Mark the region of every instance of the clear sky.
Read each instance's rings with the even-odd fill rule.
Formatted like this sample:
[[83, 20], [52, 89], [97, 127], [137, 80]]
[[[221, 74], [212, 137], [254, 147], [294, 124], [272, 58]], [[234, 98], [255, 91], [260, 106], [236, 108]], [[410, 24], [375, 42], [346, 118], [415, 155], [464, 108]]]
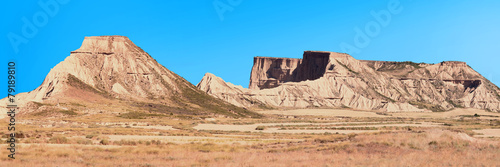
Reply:
[[[85, 36], [114, 35], [128, 36], [133, 42], [147, 52], [161, 64], [196, 85], [207, 71], [233, 83], [247, 88], [254, 56], [286, 57], [301, 58], [304, 50], [347, 52], [357, 59], [437, 63], [450, 60], [464, 61], [495, 84], [500, 85], [500, 1], [494, 0], [412, 0], [399, 0], [399, 4], [390, 0], [332, 0], [316, 1], [222, 0], [214, 0], [120, 1], [85, 0], [85, 1], [68, 0], [57, 2], [55, 6], [38, 5], [57, 1], [51, 0], [5, 1], [1, 7], [0, 42], [3, 68], [0, 92], [2, 97], [6, 97], [7, 65], [8, 60], [15, 60], [17, 64], [17, 92], [31, 91], [40, 85], [52, 67], [69, 56], [70, 52], [79, 48]], [[390, 14], [390, 19], [385, 15], [380, 15], [378, 20], [373, 14]], [[30, 24], [35, 27], [36, 31], [27, 31]]]

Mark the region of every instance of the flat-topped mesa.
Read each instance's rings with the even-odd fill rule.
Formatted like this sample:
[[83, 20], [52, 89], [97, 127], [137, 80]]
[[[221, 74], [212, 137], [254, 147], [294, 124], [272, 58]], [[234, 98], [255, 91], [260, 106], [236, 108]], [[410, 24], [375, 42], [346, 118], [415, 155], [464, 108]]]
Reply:
[[329, 63], [331, 52], [319, 51], [305, 51], [303, 55], [303, 59], [301, 64], [300, 65], [300, 71], [297, 71], [298, 76], [295, 78], [295, 82], [298, 82], [308, 80], [315, 80], [323, 76]]
[[198, 88], [213, 96], [238, 106], [250, 107], [261, 106], [300, 108], [315, 107], [348, 107], [354, 109], [396, 112], [419, 112], [442, 111], [450, 110], [457, 107], [468, 107], [500, 112], [500, 89], [463, 62], [453, 61], [446, 61], [438, 64], [416, 63], [409, 61], [400, 62], [384, 61], [358, 60], [347, 54], [342, 53], [319, 51], [305, 51], [302, 59], [261, 57], [255, 57], [252, 69], [249, 89], [237, 87], [211, 75], [206, 75], [199, 84]]
[[255, 57], [252, 69], [249, 87], [251, 89], [260, 89], [273, 88], [287, 82], [298, 82], [308, 80], [316, 80], [324, 75], [330, 62], [330, 57], [337, 58], [353, 58], [347, 54], [323, 51], [305, 51], [303, 55], [303, 59], [291, 58], [262, 57]]
[[254, 63], [251, 74], [249, 88], [254, 89], [269, 88], [278, 86], [279, 82], [283, 82], [290, 81], [294, 80], [294, 72], [298, 66], [302, 61], [302, 59], [290, 58], [263, 57], [254, 57]]
[[466, 62], [456, 61], [444, 61], [440, 63], [441, 66], [445, 66], [458, 67], [467, 67], [467, 66]]
[[109, 54], [129, 52], [143, 52], [143, 50], [134, 44], [128, 37], [122, 36], [93, 36], [89, 37], [85, 37], [85, 38], [80, 48], [76, 50], [71, 52], [72, 53], [79, 53], [100, 54], [104, 54], [109, 55]]

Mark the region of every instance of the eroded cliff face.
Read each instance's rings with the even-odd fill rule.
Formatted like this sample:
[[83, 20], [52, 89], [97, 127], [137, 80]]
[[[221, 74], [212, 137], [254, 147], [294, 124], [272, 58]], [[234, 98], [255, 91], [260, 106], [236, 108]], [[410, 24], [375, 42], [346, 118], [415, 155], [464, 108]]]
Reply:
[[297, 74], [297, 68], [302, 61], [301, 59], [285, 58], [260, 57], [259, 57], [254, 57], [254, 64], [252, 68], [251, 77], [249, 87], [251, 89], [255, 89], [270, 88], [278, 86], [282, 83], [285, 82], [295, 81]]
[[[20, 107], [28, 107], [25, 112], [40, 112], [40, 106], [27, 104], [34, 102], [48, 106], [53, 106], [61, 103], [70, 104], [87, 104], [109, 106], [107, 104], [120, 103], [124, 106], [138, 107], [140, 110], [152, 112], [193, 115], [218, 114], [229, 116], [246, 116], [247, 111], [213, 97], [209, 96], [181, 77], [161, 65], [154, 59], [126, 37], [122, 36], [97, 36], [85, 38], [80, 48], [72, 52], [66, 59], [55, 66], [49, 73], [41, 85], [36, 89], [27, 93], [22, 93], [17, 95]], [[101, 112], [102, 108], [97, 106], [91, 110], [89, 106], [85, 109]], [[0, 102], [0, 108], [5, 109], [5, 102]], [[112, 109], [102, 111], [105, 112], [124, 112], [122, 111], [108, 111]]]
[[251, 74], [249, 88], [252, 89], [258, 89], [273, 88], [287, 82], [297, 82], [309, 80], [314, 80], [319, 78], [323, 76], [329, 63], [330, 52], [305, 51], [302, 59], [284, 58], [262, 57], [254, 57], [254, 63]]
[[[206, 75], [198, 85], [200, 89], [215, 97], [220, 98], [239, 106], [246, 107], [264, 104], [269, 106], [298, 108], [313, 107], [348, 107], [357, 109], [395, 112], [414, 111], [418, 112], [429, 111], [441, 111], [448, 110], [458, 107], [468, 107], [484, 109], [492, 111], [500, 111], [500, 90], [490, 82], [463, 62], [444, 62], [436, 64], [415, 63], [409, 62], [361, 61], [355, 59], [351, 56], [343, 53], [306, 51], [303, 59], [271, 58], [255, 58], [251, 76], [250, 89], [246, 89], [230, 84], [220, 84], [225, 82], [221, 79], [210, 74]], [[286, 61], [295, 62], [287, 65]], [[202, 87], [199, 85], [211, 85]]]
[[[29, 93], [31, 99], [37, 101], [42, 101], [56, 96], [65, 91], [65, 86], [70, 86], [74, 82], [82, 82], [94, 88], [96, 91], [105, 93], [117, 98], [157, 98], [161, 96], [168, 96], [180, 90], [179, 84], [173, 81], [180, 79], [179, 77], [158, 63], [149, 55], [130, 41], [127, 37], [119, 36], [98, 36], [94, 37], [86, 37], [83, 42], [80, 48], [74, 51], [62, 62], [56, 65], [49, 73], [40, 87]], [[187, 83], [180, 83], [186, 86]]]

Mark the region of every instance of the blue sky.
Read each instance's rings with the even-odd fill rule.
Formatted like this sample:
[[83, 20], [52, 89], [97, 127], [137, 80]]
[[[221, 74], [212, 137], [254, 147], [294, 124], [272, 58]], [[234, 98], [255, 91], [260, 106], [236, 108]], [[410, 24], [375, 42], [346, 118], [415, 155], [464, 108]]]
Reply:
[[[425, 0], [419, 1], [399, 0], [398, 13], [389, 13], [391, 18], [384, 27], [370, 12], [381, 13], [389, 10], [395, 2], [388, 0], [369, 1], [361, 0], [287, 1], [245, 0], [202, 0], [196, 1], [180, 0], [158, 1], [79, 1], [57, 2], [57, 12], [47, 12], [37, 3], [56, 2], [52, 0], [8, 1], [1, 6], [0, 15], [2, 21], [0, 42], [3, 66], [6, 70], [8, 60], [15, 60], [17, 64], [17, 92], [31, 91], [40, 85], [52, 67], [69, 56], [70, 52], [79, 48], [85, 36], [114, 35], [128, 36], [131, 40], [167, 68], [196, 85], [207, 71], [228, 81], [247, 88], [254, 56], [288, 57], [301, 58], [304, 50], [349, 51], [357, 59], [436, 63], [449, 60], [464, 61], [494, 83], [500, 86], [500, 9], [500, 1], [492, 0], [447, 0], [437, 1]], [[22, 30], [25, 25], [23, 18], [34, 24], [33, 17], [37, 18], [36, 32], [23, 36]], [[369, 43], [365, 42], [357, 46], [355, 41], [359, 35], [355, 29], [370, 33]], [[14, 34], [27, 39], [23, 43], [13, 46], [9, 39]], [[0, 89], [0, 93], [6, 96], [6, 71], [0, 80], [5, 89]], [[342, 43], [359, 48], [355, 53], [340, 46]], [[48, 11], [55, 11], [54, 5]]]

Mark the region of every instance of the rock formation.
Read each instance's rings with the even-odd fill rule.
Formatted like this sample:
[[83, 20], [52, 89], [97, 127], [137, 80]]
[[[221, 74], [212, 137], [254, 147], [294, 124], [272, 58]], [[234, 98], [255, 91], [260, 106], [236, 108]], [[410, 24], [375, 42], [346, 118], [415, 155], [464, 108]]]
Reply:
[[[96, 36], [94, 37], [86, 37], [80, 48], [72, 52], [66, 59], [55, 66], [49, 73], [41, 85], [31, 92], [18, 94], [17, 98], [21, 107], [27, 107], [24, 112], [35, 112], [39, 111], [39, 104], [57, 105], [61, 103], [71, 104], [86, 103], [98, 104], [121, 103], [148, 111], [171, 114], [189, 114], [193, 115], [216, 114], [234, 116], [246, 116], [252, 113], [218, 99], [209, 96], [181, 77], [161, 65], [147, 53], [130, 41], [126, 36]], [[0, 104], [4, 110], [6, 99], [2, 99]], [[98, 105], [95, 110], [100, 110]], [[29, 104], [34, 102], [38, 105]]]
[[286, 107], [295, 108], [318, 107], [345, 107], [366, 110], [373, 110], [393, 112], [403, 112], [444, 111], [459, 107], [467, 107], [483, 109], [496, 112], [500, 112], [500, 89], [463, 62], [448, 61], [436, 64], [431, 64], [407, 62], [397, 62], [357, 60], [347, 54], [331, 52], [311, 51], [305, 51], [302, 59], [255, 57], [248, 89], [225, 82], [220, 78], [208, 73], [201, 80], [197, 87], [211, 95], [241, 107]]

